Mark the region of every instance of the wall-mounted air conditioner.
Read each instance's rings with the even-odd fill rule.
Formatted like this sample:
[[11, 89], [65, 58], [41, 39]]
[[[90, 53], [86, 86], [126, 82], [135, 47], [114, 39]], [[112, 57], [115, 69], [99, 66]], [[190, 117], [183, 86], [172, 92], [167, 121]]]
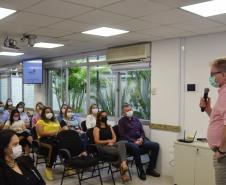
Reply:
[[147, 43], [143, 44], [139, 44], [127, 46], [114, 48], [111, 48], [106, 51], [106, 59], [109, 64], [119, 63], [136, 61], [142, 59], [150, 58], [151, 52], [151, 43]]

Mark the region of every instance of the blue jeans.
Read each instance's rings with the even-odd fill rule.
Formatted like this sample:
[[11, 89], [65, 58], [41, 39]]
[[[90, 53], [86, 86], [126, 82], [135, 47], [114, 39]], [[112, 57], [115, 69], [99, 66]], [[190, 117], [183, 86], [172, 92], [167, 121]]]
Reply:
[[129, 141], [126, 145], [128, 153], [129, 154], [133, 156], [137, 167], [139, 170], [143, 169], [140, 154], [141, 156], [141, 151], [145, 150], [146, 151], [148, 152], [150, 161], [149, 162], [148, 169], [150, 169], [151, 170], [156, 168], [157, 158], [158, 158], [159, 148], [160, 148], [158, 143], [150, 141], [146, 139], [144, 139], [144, 141], [142, 145], [140, 145], [140, 146], [134, 143], [130, 142]]

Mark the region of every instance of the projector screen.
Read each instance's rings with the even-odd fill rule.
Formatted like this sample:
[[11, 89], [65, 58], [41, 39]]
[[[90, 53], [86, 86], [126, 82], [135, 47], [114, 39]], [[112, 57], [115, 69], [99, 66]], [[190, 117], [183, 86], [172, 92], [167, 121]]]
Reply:
[[43, 63], [42, 59], [32, 59], [34, 60], [29, 60], [23, 61], [23, 83], [26, 84], [42, 84], [43, 82]]

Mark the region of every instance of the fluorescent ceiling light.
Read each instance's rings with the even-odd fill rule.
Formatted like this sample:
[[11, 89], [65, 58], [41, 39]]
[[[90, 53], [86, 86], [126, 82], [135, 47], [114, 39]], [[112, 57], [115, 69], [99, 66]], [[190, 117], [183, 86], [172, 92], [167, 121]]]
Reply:
[[16, 10], [9, 9], [3, 8], [0, 7], [0, 20], [16, 12]]
[[10, 52], [0, 52], [0, 55], [5, 56], [17, 56], [25, 54], [24, 53]]
[[40, 42], [39, 43], [35, 43], [34, 47], [43, 48], [53, 48], [65, 46], [62, 44], [48, 43]]
[[211, 0], [213, 1], [209, 1], [201, 3], [191, 5], [182, 7], [180, 8], [185, 10], [201, 16], [206, 17], [222, 14], [226, 13], [226, 1], [224, 0]]
[[128, 33], [129, 31], [117, 29], [106, 27], [102, 27], [95, 29], [86, 31], [81, 33], [86, 34], [88, 34], [102, 36], [107, 37], [121, 34]]

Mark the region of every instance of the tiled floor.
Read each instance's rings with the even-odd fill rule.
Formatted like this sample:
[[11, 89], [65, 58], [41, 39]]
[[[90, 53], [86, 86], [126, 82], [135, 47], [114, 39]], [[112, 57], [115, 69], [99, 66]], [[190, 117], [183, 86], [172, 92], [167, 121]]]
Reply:
[[[173, 185], [173, 180], [171, 177], [163, 176], [159, 178], [158, 178], [147, 176], [147, 180], [145, 181], [140, 180], [137, 176], [136, 170], [134, 166], [132, 170], [131, 169], [132, 177], [132, 181], [131, 181], [125, 184], [132, 185]], [[46, 180], [47, 185], [60, 185], [60, 183], [62, 172], [62, 167], [59, 166], [58, 165], [54, 171], [54, 176], [55, 180], [54, 181], [50, 181]], [[107, 172], [106, 170], [102, 170], [101, 173], [103, 180], [103, 185], [113, 185], [113, 183], [111, 177]], [[77, 176], [72, 176], [74, 177], [68, 177], [64, 179], [63, 185], [74, 185], [79, 184], [77, 178]], [[82, 185], [98, 185], [100, 184], [99, 177], [91, 179], [82, 182]], [[123, 185], [118, 173], [115, 173], [114, 176], [116, 181], [116, 185]], [[38, 169], [41, 173], [43, 176], [44, 166], [45, 165], [40, 165], [39, 164]]]

